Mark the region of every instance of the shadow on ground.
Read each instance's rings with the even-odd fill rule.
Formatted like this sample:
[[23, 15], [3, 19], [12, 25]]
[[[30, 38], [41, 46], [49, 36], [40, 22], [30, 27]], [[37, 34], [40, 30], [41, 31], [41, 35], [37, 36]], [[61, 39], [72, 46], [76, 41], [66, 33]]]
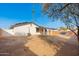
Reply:
[[55, 48], [57, 52], [56, 51], [55, 56], [78, 56], [78, 48], [77, 39], [73, 37], [72, 37], [69, 39], [62, 39], [64, 38], [53, 36], [55, 37], [51, 36], [39, 36], [40, 39], [41, 37], [41, 39], [46, 41], [47, 42], [52, 46], [55, 46]]
[[[5, 38], [0, 38], [0, 55], [3, 56], [37, 56], [36, 52], [35, 54], [34, 51], [30, 50], [29, 47], [25, 47], [24, 45], [28, 43], [29, 40], [31, 40], [31, 38], [25, 37], [9, 37]], [[78, 54], [77, 55], [78, 51], [78, 46], [77, 45], [72, 43], [72, 45], [69, 40], [70, 39], [66, 40], [68, 39], [64, 39], [59, 37], [48, 36], [41, 35], [37, 36], [33, 36], [39, 38], [41, 39], [39, 40], [42, 40], [46, 42], [51, 46], [52, 50], [54, 49], [52, 48], [53, 46], [56, 51], [55, 56], [77, 56]], [[71, 37], [71, 39], [72, 39], [72, 38]], [[39, 46], [39, 45], [38, 44], [38, 46]], [[47, 46], [46, 45], [46, 47], [47, 47]], [[38, 48], [37, 47], [37, 49], [38, 49]], [[49, 50], [49, 52], [50, 52], [50, 51]], [[53, 53], [53, 52], [52, 51], [52, 53]]]
[[27, 47], [24, 46], [24, 44], [25, 44], [29, 41], [25, 40], [28, 38], [24, 37], [9, 37], [5, 38], [1, 38], [0, 41], [0, 56], [36, 56], [35, 52], [34, 54], [33, 52], [34, 51], [32, 51]]

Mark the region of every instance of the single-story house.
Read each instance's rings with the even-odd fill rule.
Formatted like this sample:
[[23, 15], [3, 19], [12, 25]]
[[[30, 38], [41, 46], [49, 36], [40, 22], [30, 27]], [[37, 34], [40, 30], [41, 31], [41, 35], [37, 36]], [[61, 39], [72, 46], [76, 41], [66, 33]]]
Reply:
[[11, 26], [10, 29], [0, 29], [0, 35], [1, 37], [12, 36], [26, 36], [30, 34], [31, 35], [53, 35], [57, 33], [55, 32], [59, 33], [58, 32], [55, 28], [55, 31], [54, 29], [41, 26], [38, 25], [32, 22], [21, 22], [23, 23], [18, 23]]
[[48, 35], [52, 36], [65, 35], [66, 36], [67, 35], [74, 34], [69, 30], [65, 31], [63, 30], [59, 30], [51, 28], [47, 28], [47, 27], [40, 26], [32, 22], [21, 22], [23, 23], [18, 23], [11, 26], [10, 29], [0, 29], [0, 37], [4, 37], [13, 36], [21, 36], [34, 35]]
[[14, 34], [17, 36], [17, 35], [22, 36], [30, 34], [31, 35], [37, 35], [42, 34], [43, 35], [47, 34], [47, 29], [32, 22], [25, 22], [21, 23], [18, 23], [14, 25], [11, 26], [10, 29], [13, 29]]
[[51, 28], [47, 28], [47, 27], [40, 26], [32, 22], [21, 22], [23, 23], [18, 23], [14, 25], [11, 26], [10, 29], [0, 29], [0, 34], [1, 38], [3, 35], [3, 37], [8, 36], [21, 36], [34, 35], [47, 35], [54, 36], [61, 35], [65, 35], [63, 34], [64, 32], [68, 33], [66, 32], [71, 33], [69, 32], [73, 33], [70, 31], [64, 31]]

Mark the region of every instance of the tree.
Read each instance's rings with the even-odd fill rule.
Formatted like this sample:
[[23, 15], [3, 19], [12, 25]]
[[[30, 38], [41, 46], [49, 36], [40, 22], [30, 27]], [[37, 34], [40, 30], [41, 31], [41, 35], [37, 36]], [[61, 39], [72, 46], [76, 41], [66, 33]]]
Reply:
[[58, 29], [66, 31], [68, 28], [64, 27], [61, 27]]
[[[64, 21], [64, 23], [67, 27], [69, 29], [77, 36], [78, 42], [78, 46], [79, 44], [79, 4], [77, 3], [72, 4], [74, 3], [54, 3], [52, 4], [43, 4], [43, 12], [48, 15], [48, 16], [53, 18], [53, 20], [61, 20], [63, 23]], [[73, 30], [74, 29], [78, 30], [77, 31], [77, 33]], [[78, 47], [79, 49], [79, 46]]]

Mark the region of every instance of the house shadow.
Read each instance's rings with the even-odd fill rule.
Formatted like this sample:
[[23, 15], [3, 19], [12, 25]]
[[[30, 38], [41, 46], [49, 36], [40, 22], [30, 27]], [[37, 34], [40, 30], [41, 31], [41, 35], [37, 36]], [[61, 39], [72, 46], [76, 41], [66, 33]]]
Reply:
[[[56, 56], [79, 56], [79, 53], [78, 55], [79, 51], [78, 44], [77, 43], [79, 42], [75, 42], [78, 40], [75, 38], [71, 37], [66, 43], [65, 41], [63, 46], [62, 44], [62, 47], [57, 51]], [[75, 41], [74, 42], [74, 40], [75, 40]]]
[[[41, 36], [40, 34], [39, 38], [40, 38], [48, 43], [50, 45], [58, 47], [56, 48], [55, 48], [57, 52], [56, 52], [54, 56], [78, 56], [78, 46], [73, 44], [71, 44], [67, 42], [63, 41], [66, 40], [60, 37], [50, 36], [45, 35], [47, 36]], [[71, 37], [71, 39], [72, 39], [72, 38]], [[50, 51], [49, 50], [49, 52], [50, 52]], [[52, 53], [53, 53], [53, 52], [52, 51]]]

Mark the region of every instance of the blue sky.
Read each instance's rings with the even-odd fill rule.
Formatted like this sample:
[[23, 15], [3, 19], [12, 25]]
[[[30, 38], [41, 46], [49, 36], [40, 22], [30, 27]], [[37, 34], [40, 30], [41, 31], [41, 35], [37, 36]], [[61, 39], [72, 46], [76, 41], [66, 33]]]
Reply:
[[[42, 8], [41, 4], [37, 4], [27, 3], [18, 3], [20, 4], [14, 3], [16, 4], [12, 3], [14, 4], [10, 3], [9, 4], [7, 3], [3, 3], [5, 4], [0, 4], [0, 28], [8, 28], [12, 25], [20, 22], [31, 22], [34, 18], [34, 22], [39, 25], [51, 28], [57, 28], [65, 25], [61, 22], [59, 21], [51, 22], [53, 21], [49, 20], [51, 19], [46, 16], [43, 16], [42, 13]], [[32, 8], [36, 9], [35, 10], [35, 14], [36, 15], [32, 16]]]

